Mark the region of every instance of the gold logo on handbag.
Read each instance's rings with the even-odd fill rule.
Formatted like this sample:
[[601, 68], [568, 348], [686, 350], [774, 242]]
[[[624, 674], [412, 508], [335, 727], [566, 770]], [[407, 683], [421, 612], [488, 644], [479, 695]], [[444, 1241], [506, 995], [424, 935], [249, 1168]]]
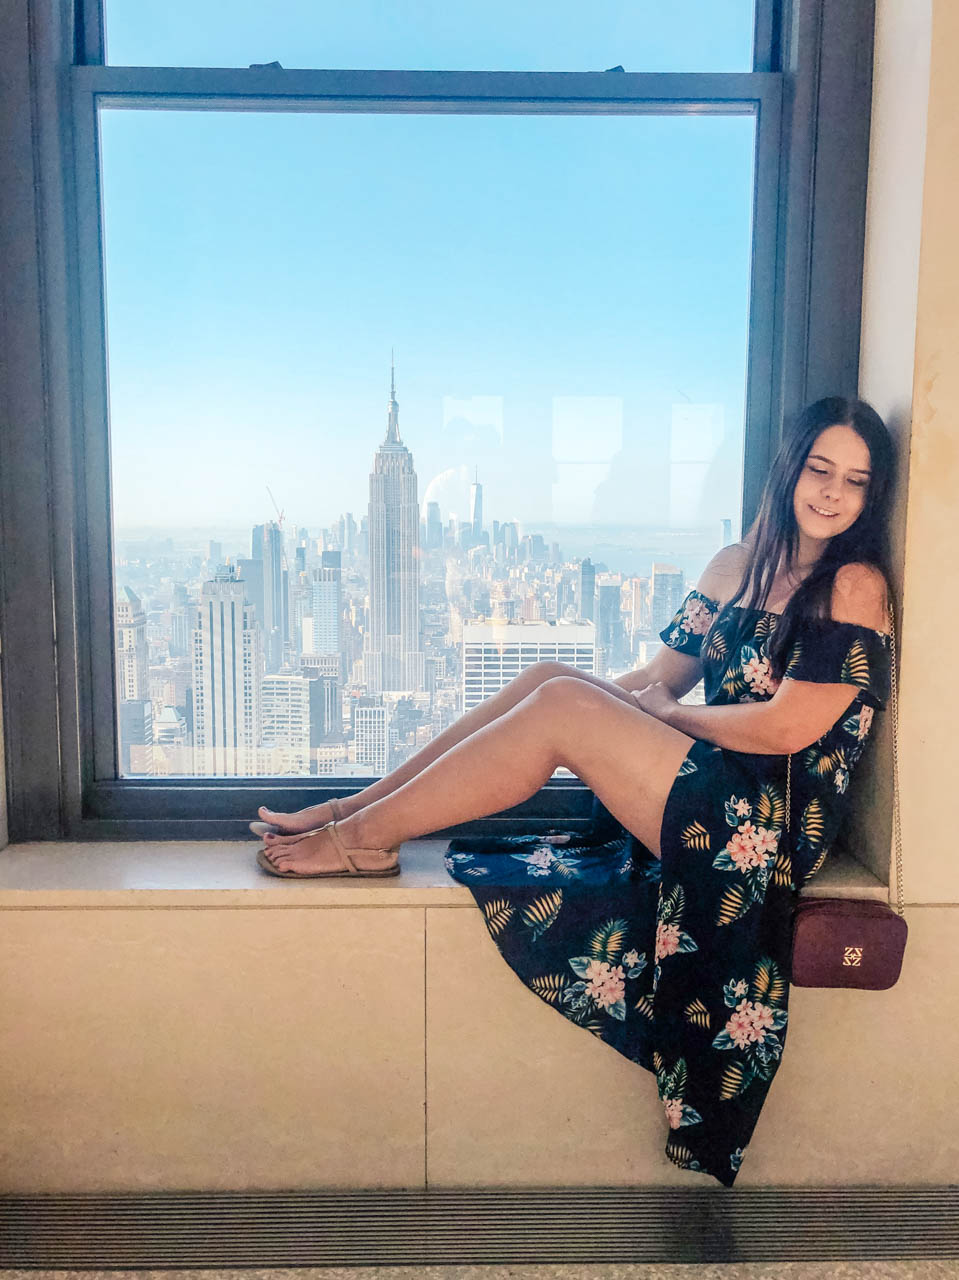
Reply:
[[844, 953], [843, 966], [860, 966], [863, 954], [863, 948], [851, 946], [844, 948]]

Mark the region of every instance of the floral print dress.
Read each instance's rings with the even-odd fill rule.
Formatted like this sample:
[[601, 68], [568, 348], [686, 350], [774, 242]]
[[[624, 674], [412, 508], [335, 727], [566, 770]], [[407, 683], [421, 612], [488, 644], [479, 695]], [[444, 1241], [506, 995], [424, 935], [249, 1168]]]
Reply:
[[[595, 834], [458, 838], [446, 853], [449, 873], [471, 889], [498, 950], [529, 989], [552, 1007], [655, 1075], [668, 1126], [665, 1154], [675, 1164], [732, 1186], [781, 1058], [787, 1032], [792, 916], [800, 888], [821, 868], [840, 825], [851, 776], [864, 750], [874, 715], [889, 695], [889, 636], [859, 625], [812, 619], [798, 625], [783, 678], [853, 685], [849, 707], [821, 739], [792, 758], [792, 805], [789, 840], [784, 831], [787, 757], [736, 752], [700, 739], [693, 743], [670, 789], [664, 812], [659, 860], [617, 823]], [[661, 635], [667, 646], [702, 659], [707, 706], [769, 700], [778, 688], [766, 650], [780, 615], [716, 602], [693, 590]]]

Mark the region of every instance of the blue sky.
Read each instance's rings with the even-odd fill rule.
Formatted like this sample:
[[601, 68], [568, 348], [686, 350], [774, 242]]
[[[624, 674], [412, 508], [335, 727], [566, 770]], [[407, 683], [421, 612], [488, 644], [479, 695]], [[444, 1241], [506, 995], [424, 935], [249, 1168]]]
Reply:
[[[370, 462], [385, 431], [391, 348], [395, 347], [401, 433], [414, 454], [421, 490], [458, 515], [475, 468], [484, 484], [486, 518], [656, 524], [670, 520], [670, 476], [676, 477], [676, 406], [719, 406], [724, 432], [699, 515], [735, 515], [744, 385], [754, 126], [750, 117], [461, 117], [105, 110], [101, 119], [115, 513], [118, 526], [250, 525], [272, 515], [267, 483], [291, 522], [318, 528], [346, 510], [365, 513]], [[583, 6], [529, 3], [518, 17], [504, 5], [484, 4], [485, 26], [463, 5], [429, 30], [439, 6], [354, 4], [348, 13], [292, 2], [265, 21], [265, 5], [184, 5], [108, 0], [111, 61], [224, 65], [278, 59], [287, 65], [386, 65], [417, 67], [485, 65], [502, 70], [531, 55], [538, 23], [551, 37], [536, 53], [554, 68], [573, 67], [572, 55], [644, 69], [702, 69], [702, 59], [731, 70], [748, 60], [747, 2], [592, 6], [611, 26], [570, 20]], [[626, 10], [644, 10], [644, 24], [624, 21]], [[405, 27], [394, 19], [398, 9], [415, 16]]]

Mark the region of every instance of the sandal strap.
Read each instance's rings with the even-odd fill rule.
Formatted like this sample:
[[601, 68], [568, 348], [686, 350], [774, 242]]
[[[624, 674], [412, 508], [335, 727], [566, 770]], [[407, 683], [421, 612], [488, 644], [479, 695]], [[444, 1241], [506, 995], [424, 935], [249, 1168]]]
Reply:
[[325, 829], [330, 835], [341, 860], [342, 864], [348, 871], [350, 875], [361, 875], [362, 873], [356, 866], [353, 861], [336, 828], [336, 822], [334, 821], [327, 825]]

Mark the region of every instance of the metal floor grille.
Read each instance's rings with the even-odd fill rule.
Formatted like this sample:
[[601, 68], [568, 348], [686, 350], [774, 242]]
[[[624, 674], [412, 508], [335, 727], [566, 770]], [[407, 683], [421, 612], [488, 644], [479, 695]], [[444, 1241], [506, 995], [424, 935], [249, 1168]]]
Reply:
[[524, 1263], [811, 1261], [959, 1257], [959, 1186], [922, 1187], [770, 1188], [729, 1189], [603, 1188], [247, 1192], [171, 1192], [0, 1197], [0, 1266], [7, 1268], [82, 1269], [234, 1268]]

